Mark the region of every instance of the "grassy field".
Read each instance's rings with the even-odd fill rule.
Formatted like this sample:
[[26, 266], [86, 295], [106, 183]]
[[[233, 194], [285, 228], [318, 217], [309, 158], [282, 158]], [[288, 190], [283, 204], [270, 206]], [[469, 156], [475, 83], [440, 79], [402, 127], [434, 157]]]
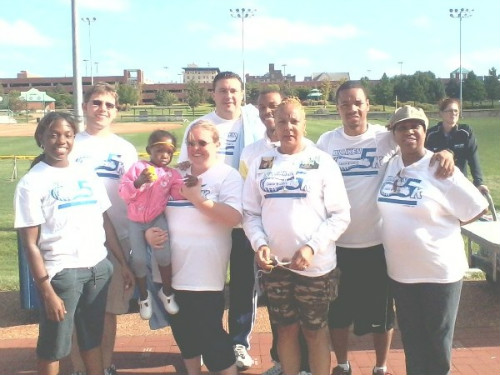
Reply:
[[[0, 291], [9, 290], [15, 290], [19, 289], [16, 232], [12, 229], [14, 217], [12, 199], [17, 180], [12, 180], [13, 172], [13, 159], [0, 159], [0, 194], [3, 198], [0, 202]], [[474, 127], [480, 147], [480, 156], [485, 182], [489, 187], [497, 207], [500, 203], [500, 170], [498, 163], [500, 152], [500, 120], [496, 118], [480, 118], [478, 119], [467, 119], [467, 123]], [[0, 155], [37, 155], [39, 151], [32, 137], [0, 137]], [[340, 121], [308, 119], [307, 136], [315, 142], [322, 132], [341, 126]], [[139, 133], [137, 134], [127, 134], [121, 135], [134, 144], [139, 152], [144, 152], [148, 133]], [[17, 164], [18, 177], [22, 176], [29, 169], [29, 161], [19, 160]], [[173, 131], [181, 141], [183, 133], [183, 128]], [[387, 115], [381, 115], [379, 121], [375, 120], [371, 122], [384, 124]], [[436, 123], [437, 119], [431, 119], [432, 124]]]

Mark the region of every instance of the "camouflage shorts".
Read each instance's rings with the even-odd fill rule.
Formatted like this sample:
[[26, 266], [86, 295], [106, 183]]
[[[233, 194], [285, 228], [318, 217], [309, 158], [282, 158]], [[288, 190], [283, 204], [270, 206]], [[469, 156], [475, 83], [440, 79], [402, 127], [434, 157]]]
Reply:
[[337, 289], [340, 272], [336, 269], [322, 276], [316, 277], [311, 277], [303, 276], [281, 267], [275, 267], [270, 274], [263, 274], [262, 284], [268, 299], [270, 320], [272, 324], [283, 325], [288, 325], [298, 321], [307, 329], [312, 330], [316, 330], [326, 326], [328, 313], [329, 305], [337, 296]]

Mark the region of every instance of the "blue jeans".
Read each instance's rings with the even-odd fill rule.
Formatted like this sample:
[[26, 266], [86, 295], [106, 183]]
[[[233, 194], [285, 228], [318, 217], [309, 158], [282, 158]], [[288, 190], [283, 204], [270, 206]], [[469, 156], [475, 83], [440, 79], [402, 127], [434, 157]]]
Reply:
[[242, 228], [236, 228], [232, 230], [232, 246], [230, 258], [229, 308], [228, 320], [229, 334], [233, 341], [233, 345], [240, 344], [248, 348], [250, 347], [250, 336], [255, 319], [257, 296], [254, 289], [255, 278], [254, 273], [254, 258], [255, 254]]
[[450, 373], [452, 344], [455, 324], [463, 281], [442, 284], [436, 283], [426, 283], [406, 284], [397, 282], [393, 280], [392, 284], [396, 305], [397, 319], [401, 333], [406, 360], [406, 367], [407, 375], [446, 375]]

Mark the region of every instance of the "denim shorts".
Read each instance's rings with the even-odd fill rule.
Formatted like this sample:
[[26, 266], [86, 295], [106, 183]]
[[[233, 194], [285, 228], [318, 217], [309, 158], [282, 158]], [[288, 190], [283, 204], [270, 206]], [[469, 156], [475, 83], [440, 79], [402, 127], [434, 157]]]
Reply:
[[56, 274], [50, 282], [57, 295], [63, 300], [67, 312], [63, 321], [59, 322], [48, 319], [42, 305], [40, 310], [39, 336], [36, 350], [38, 357], [50, 361], [59, 360], [70, 354], [73, 330], [76, 329], [80, 351], [87, 351], [101, 345], [107, 294], [109, 282], [113, 269], [111, 262], [106, 258], [91, 268], [66, 268]]

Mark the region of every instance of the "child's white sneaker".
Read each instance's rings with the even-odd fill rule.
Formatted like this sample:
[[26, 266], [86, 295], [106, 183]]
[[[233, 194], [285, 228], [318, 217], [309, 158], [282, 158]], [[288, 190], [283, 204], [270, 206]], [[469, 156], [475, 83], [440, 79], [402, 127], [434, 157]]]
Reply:
[[144, 300], [138, 299], [138, 302], [140, 311], [140, 315], [143, 320], [149, 320], [152, 316], [152, 310], [151, 297], [148, 289], [147, 294], [147, 298]]
[[175, 300], [174, 295], [175, 294], [172, 294], [168, 296], [163, 292], [163, 288], [161, 288], [158, 293], [159, 298], [163, 304], [165, 309], [169, 314], [174, 315], [178, 313], [179, 309], [179, 307]]

